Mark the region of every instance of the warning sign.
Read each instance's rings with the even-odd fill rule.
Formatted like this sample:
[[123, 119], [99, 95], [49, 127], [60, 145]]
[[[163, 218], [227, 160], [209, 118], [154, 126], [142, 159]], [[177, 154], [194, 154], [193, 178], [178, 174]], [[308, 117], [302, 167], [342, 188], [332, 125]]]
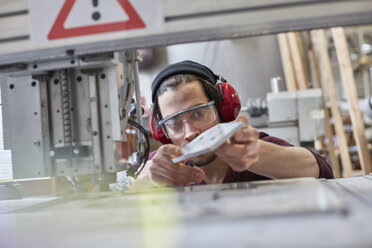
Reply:
[[123, 34], [124, 32], [130, 36], [130, 32], [142, 33], [139, 31], [149, 31], [158, 29], [163, 25], [162, 4], [160, 0], [29, 0], [31, 41], [35, 43], [56, 41], [64, 39], [79, 38], [95, 35], [109, 35], [118, 33]]
[[[65, 28], [64, 25], [69, 16], [72, 12], [73, 6], [79, 0], [66, 0], [48, 36], [49, 41], [50, 40], [71, 37], [91, 34], [95, 34], [114, 31], [144, 28], [146, 27], [145, 23], [143, 22], [141, 18], [128, 0], [117, 0], [121, 8], [126, 12], [124, 13], [128, 15], [129, 19], [124, 21], [119, 21], [108, 23], [88, 25], [84, 25], [79, 27]], [[93, 22], [101, 20], [101, 12], [99, 9], [99, 0], [94, 0], [96, 1], [91, 1], [93, 6], [96, 8], [92, 13], [91, 18]], [[108, 10], [106, 14], [111, 14]]]

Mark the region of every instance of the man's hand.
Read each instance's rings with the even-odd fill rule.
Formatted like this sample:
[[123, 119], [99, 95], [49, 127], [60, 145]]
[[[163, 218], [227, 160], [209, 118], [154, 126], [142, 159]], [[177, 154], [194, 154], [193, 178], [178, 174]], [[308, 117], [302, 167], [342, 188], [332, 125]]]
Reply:
[[239, 172], [247, 170], [250, 166], [258, 160], [258, 152], [259, 148], [258, 143], [259, 134], [257, 130], [249, 125], [247, 120], [244, 116], [240, 116], [235, 120], [244, 123], [244, 128], [236, 132], [232, 138], [227, 142], [215, 150], [215, 154], [222, 160], [229, 164], [231, 168], [235, 171]]
[[186, 165], [185, 162], [174, 163], [170, 160], [173, 158], [182, 155], [182, 151], [180, 147], [172, 144], [168, 144], [160, 147], [155, 155], [152, 160], [148, 161], [142, 174], [144, 174], [139, 178], [145, 178], [149, 179], [155, 183], [155, 184], [166, 185], [184, 186], [199, 183], [203, 180], [204, 176], [204, 171], [199, 168]]

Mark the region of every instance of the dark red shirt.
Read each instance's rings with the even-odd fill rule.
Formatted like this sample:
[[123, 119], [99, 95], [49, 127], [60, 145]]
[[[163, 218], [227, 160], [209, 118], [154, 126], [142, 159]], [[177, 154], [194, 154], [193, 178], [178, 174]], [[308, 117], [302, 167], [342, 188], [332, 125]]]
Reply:
[[[266, 177], [249, 171], [237, 172], [233, 171], [230, 166], [227, 172], [223, 181], [223, 183], [241, 182], [261, 180], [267, 180], [273, 178]], [[315, 157], [317, 161], [319, 168], [319, 178], [333, 179], [333, 172], [330, 166], [325, 158], [309, 149], [308, 149]], [[258, 138], [264, 141], [269, 142], [282, 146], [294, 146], [289, 143], [279, 138], [271, 136], [261, 131]], [[150, 152], [149, 159], [150, 161], [154, 155], [155, 155], [157, 151]]]

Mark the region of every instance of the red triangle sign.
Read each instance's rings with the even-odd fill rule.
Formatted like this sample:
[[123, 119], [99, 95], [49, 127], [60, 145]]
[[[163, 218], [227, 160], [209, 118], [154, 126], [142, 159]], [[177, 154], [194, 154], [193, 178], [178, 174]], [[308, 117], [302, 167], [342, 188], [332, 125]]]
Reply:
[[93, 25], [71, 28], [65, 28], [64, 24], [76, 0], [66, 0], [51, 30], [48, 35], [48, 40], [52, 40], [80, 36], [94, 34], [109, 32], [125, 30], [144, 28], [146, 27], [145, 23], [142, 20], [128, 0], [117, 0], [128, 16], [129, 20], [117, 22], [102, 24]]

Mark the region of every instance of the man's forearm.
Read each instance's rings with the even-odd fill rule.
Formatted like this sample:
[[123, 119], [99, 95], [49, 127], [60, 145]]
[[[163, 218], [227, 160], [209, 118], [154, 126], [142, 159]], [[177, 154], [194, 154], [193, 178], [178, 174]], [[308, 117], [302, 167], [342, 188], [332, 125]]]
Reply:
[[319, 167], [316, 159], [312, 153], [308, 150], [304, 148], [300, 147], [283, 147], [272, 143], [259, 140], [259, 157], [258, 161], [253, 164], [249, 169], [251, 171], [258, 174], [269, 177], [274, 178], [281, 178], [304, 177], [319, 177]]

